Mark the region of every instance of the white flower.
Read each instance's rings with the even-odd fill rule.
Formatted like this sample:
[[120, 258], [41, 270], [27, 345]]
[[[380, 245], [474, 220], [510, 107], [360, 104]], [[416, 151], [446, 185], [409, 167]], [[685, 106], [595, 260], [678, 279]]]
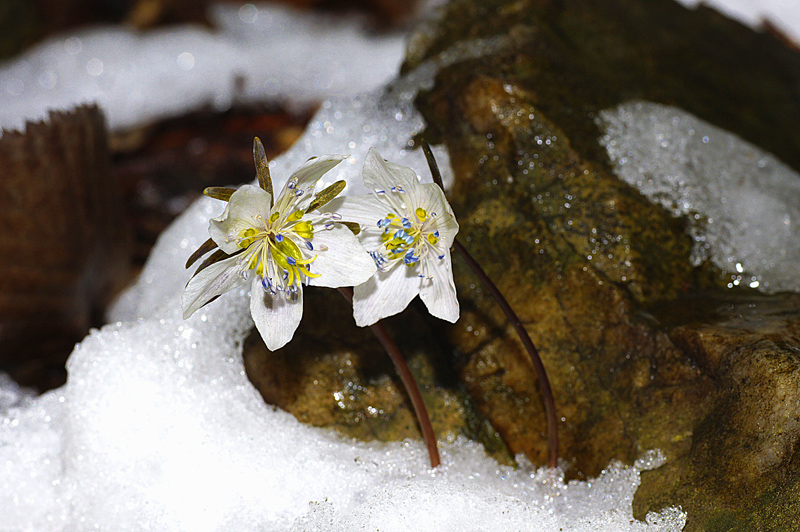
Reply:
[[260, 187], [246, 184], [235, 191], [228, 189], [209, 189], [208, 195], [229, 201], [222, 215], [210, 221], [209, 233], [212, 239], [194, 257], [210, 250], [214, 244], [221, 249], [204, 262], [186, 286], [182, 299], [184, 319], [218, 296], [251, 281], [251, 312], [256, 326], [269, 349], [274, 350], [283, 346], [291, 339], [302, 317], [302, 284], [330, 287], [353, 286], [364, 282], [375, 273], [376, 267], [351, 230], [337, 221], [341, 218], [335, 213], [322, 213], [318, 210], [345, 187], [341, 180], [314, 196], [313, 187], [320, 177], [343, 160], [346, 156], [327, 156], [311, 159], [293, 173], [272, 207], [271, 187], [265, 157], [260, 161], [257, 140], [256, 156]]
[[441, 188], [435, 184], [421, 184], [412, 169], [386, 162], [374, 148], [369, 151], [364, 164], [363, 177], [365, 185], [373, 190], [373, 195], [337, 198], [330, 205], [347, 220], [359, 223], [362, 229], [359, 238], [376, 263], [379, 271], [371, 278], [354, 289], [354, 314], [357, 325], [370, 325], [385, 317], [400, 313], [418, 293], [432, 315], [454, 323], [460, 315], [451, 266], [450, 250], [459, 227]]

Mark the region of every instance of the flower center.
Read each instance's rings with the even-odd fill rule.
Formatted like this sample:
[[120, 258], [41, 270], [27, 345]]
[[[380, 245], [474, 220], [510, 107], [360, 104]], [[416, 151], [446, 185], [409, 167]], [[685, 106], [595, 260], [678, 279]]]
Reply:
[[300, 284], [321, 275], [310, 271], [310, 265], [317, 257], [312, 243], [314, 227], [311, 221], [303, 220], [304, 211], [298, 209], [288, 216], [281, 216], [280, 212], [273, 212], [266, 222], [258, 215], [257, 219], [262, 225], [243, 229], [239, 234], [238, 246], [246, 251], [242, 260], [248, 260], [247, 271], [254, 270], [261, 279], [262, 287], [273, 294], [283, 291], [288, 299], [297, 300]]
[[401, 217], [393, 213], [388, 213], [385, 218], [378, 221], [378, 227], [384, 229], [381, 236], [386, 252], [386, 256], [378, 252], [373, 252], [372, 256], [379, 268], [384, 266], [391, 260], [402, 259], [404, 264], [408, 267], [415, 267], [431, 250], [436, 251], [440, 259], [444, 256], [435, 249], [439, 239], [439, 233], [433, 226], [436, 219], [436, 213], [428, 214], [424, 208], [417, 208], [413, 214]]

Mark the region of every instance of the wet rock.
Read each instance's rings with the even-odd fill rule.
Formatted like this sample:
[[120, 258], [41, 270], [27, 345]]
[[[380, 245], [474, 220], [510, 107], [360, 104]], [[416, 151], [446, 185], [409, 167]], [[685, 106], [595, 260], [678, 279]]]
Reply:
[[[712, 401], [690, 435], [691, 449], [659, 471], [646, 473], [634, 509], [643, 515], [647, 510], [670, 501], [680, 504], [694, 517], [690, 524], [708, 530], [794, 530], [800, 511], [797, 495], [800, 490], [800, 478], [797, 474], [800, 421], [800, 296], [792, 293], [771, 297], [748, 295], [701, 302], [698, 306], [705, 309], [703, 319], [693, 319], [690, 324], [672, 326], [670, 336], [704, 372], [713, 377]], [[666, 324], [685, 322], [682, 309], [688, 302], [680, 301], [654, 309]]]
[[[291, 413], [301, 421], [318, 427], [332, 427], [345, 435], [366, 441], [399, 441], [410, 438], [421, 439], [421, 434], [412, 406], [388, 356], [369, 328], [357, 328], [347, 302], [334, 290], [312, 288], [304, 291], [304, 318], [292, 342], [275, 352], [269, 352], [256, 330], [246, 340], [243, 351], [247, 374], [267, 403], [276, 405]], [[514, 462], [501, 438], [476, 410], [448, 367], [446, 345], [441, 337], [442, 328], [425, 322], [419, 313], [412, 310], [402, 317], [383, 321], [405, 357], [426, 404], [434, 430], [441, 441], [451, 440], [461, 435], [483, 442], [489, 452], [504, 464]]]

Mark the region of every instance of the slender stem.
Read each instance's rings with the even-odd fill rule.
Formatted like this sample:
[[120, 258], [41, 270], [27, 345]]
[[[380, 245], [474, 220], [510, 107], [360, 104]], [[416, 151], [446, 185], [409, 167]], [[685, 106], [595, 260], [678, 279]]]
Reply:
[[[436, 468], [441, 463], [435, 434], [425, 405], [414, 378], [397, 346], [381, 323], [377, 322], [369, 327], [381, 343], [391, 359], [401, 379], [410, 399], [420, 426], [428, 452], [432, 469]], [[349, 288], [339, 288], [340, 293], [352, 304], [353, 291]]]
[[[558, 453], [558, 432], [556, 408], [551, 386], [546, 371], [536, 347], [516, 314], [502, 293], [477, 262], [458, 240], [454, 240], [453, 246], [481, 281], [501, 308], [522, 342], [528, 353], [537, 375], [544, 403], [548, 432], [548, 465], [552, 468], [557, 467]], [[429, 144], [423, 140], [422, 147], [431, 171], [434, 182], [444, 191], [441, 175]]]
[[555, 401], [547, 374], [537, 349], [518, 317], [501, 292], [480, 266], [459, 241], [454, 240], [454, 249], [458, 251], [476, 275], [481, 281], [501, 308], [522, 342], [528, 353], [537, 375], [543, 399], [547, 421], [548, 437], [548, 465], [552, 468], [557, 467], [558, 453], [558, 433]]

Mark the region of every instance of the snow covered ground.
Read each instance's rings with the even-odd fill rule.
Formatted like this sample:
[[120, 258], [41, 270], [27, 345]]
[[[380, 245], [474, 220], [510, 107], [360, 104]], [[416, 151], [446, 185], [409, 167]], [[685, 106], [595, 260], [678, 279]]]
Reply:
[[[648, 517], [648, 523], [632, 520], [631, 501], [642, 469], [659, 465], [658, 452], [647, 456], [633, 469], [612, 465], [597, 480], [564, 484], [559, 471], [538, 470], [524, 463], [518, 471], [498, 466], [474, 443], [460, 440], [443, 446], [443, 467], [430, 472], [422, 443], [363, 444], [341, 438], [330, 432], [301, 425], [291, 416], [266, 405], [244, 376], [240, 345], [251, 324], [245, 294], [232, 291], [185, 321], [181, 317], [179, 295], [188, 275], [182, 266], [189, 252], [207, 238], [207, 220], [221, 211], [218, 202], [204, 198], [192, 206], [162, 235], [138, 283], [121, 298], [111, 313], [112, 324], [92, 333], [75, 349], [68, 363], [69, 379], [65, 386], [35, 398], [4, 377], [0, 377], [0, 531], [151, 530], [155, 531], [326, 530], [471, 530], [668, 532], [682, 529], [684, 517], [676, 508]], [[271, 165], [278, 187], [292, 169], [312, 155], [347, 152], [353, 155], [325, 179], [357, 178], [368, 146], [375, 146], [387, 159], [422, 170], [425, 166], [417, 151], [408, 150], [408, 141], [423, 125], [411, 104], [415, 91], [429, 83], [438, 64], [491, 49], [496, 42], [480, 42], [447, 53], [394, 83], [390, 95], [377, 89], [394, 76], [403, 52], [402, 37], [368, 37], [345, 21], [333, 26], [271, 6], [227, 6], [216, 9], [225, 30], [219, 36], [192, 28], [144, 37], [103, 29], [54, 39], [0, 69], [0, 125], [14, 128], [54, 107], [97, 97], [114, 127], [121, 128], [160, 116], [179, 114], [206, 101], [222, 107], [265, 93], [300, 104], [329, 97], [297, 145]], [[752, 2], [748, 16], [776, 5]], [[799, 6], [776, 19], [798, 21]], [[439, 152], [440, 163], [450, 177], [446, 154]], [[270, 54], [276, 63], [261, 63]]]

